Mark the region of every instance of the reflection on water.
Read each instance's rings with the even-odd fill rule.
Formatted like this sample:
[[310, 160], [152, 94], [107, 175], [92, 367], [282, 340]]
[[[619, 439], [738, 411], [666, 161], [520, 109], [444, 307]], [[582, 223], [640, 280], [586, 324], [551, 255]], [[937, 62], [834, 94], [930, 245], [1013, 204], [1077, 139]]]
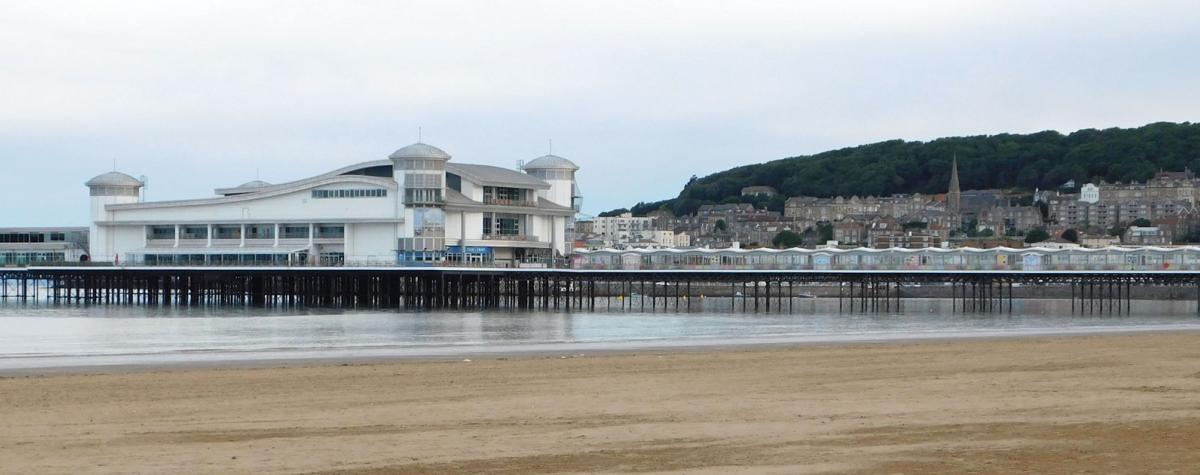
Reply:
[[1072, 315], [1069, 301], [1035, 300], [1017, 302], [1012, 312], [955, 313], [948, 299], [905, 300], [903, 312], [839, 312], [837, 299], [797, 299], [771, 312], [732, 312], [732, 300], [714, 298], [692, 301], [692, 311], [662, 310], [661, 300], [656, 311], [640, 311], [640, 302], [634, 302], [633, 309], [619, 310], [620, 300], [607, 310], [602, 300], [594, 312], [443, 311], [439, 312], [306, 310], [129, 306], [88, 306], [0, 303], [0, 369], [107, 364], [145, 364], [177, 362], [256, 360], [278, 358], [336, 358], [362, 356], [436, 356], [519, 351], [572, 351], [724, 344], [865, 340], [1159, 329], [1200, 329], [1194, 303], [1183, 301], [1134, 301], [1132, 316], [1103, 313]]

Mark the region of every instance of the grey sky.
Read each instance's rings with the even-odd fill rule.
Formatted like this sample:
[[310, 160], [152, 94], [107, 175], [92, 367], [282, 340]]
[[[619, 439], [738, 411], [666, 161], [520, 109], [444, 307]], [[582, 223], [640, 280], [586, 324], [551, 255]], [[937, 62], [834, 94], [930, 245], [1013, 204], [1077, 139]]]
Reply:
[[13, 1], [0, 3], [0, 225], [81, 225], [87, 222], [86, 179], [113, 168], [150, 178], [150, 200], [209, 196], [212, 189], [253, 180], [286, 181], [385, 155], [416, 140], [419, 125], [427, 142], [444, 148], [459, 161], [507, 166], [544, 154], [552, 138], [555, 152], [578, 162], [587, 213], [674, 196], [691, 174], [703, 175], [737, 165], [894, 138], [927, 139], [951, 135], [1139, 125], [1155, 121], [1195, 121], [1200, 110], [1200, 4], [1194, 2], [798, 2], [486, 2], [163, 2], [77, 2]]

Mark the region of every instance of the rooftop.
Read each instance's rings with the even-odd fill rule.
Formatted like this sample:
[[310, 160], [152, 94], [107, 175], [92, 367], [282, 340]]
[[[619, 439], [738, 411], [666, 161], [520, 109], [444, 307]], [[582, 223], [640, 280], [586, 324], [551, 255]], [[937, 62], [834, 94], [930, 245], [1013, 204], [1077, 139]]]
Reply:
[[137, 187], [144, 186], [141, 181], [129, 175], [117, 171], [113, 171], [96, 176], [84, 184], [89, 187], [100, 186], [133, 186]]
[[419, 142], [398, 149], [389, 156], [390, 159], [431, 159], [450, 160], [451, 156], [448, 153], [437, 147]]
[[527, 163], [522, 168], [526, 170], [539, 169], [559, 169], [580, 170], [578, 166], [566, 158], [555, 155], [549, 154], [537, 158]]
[[452, 163], [446, 163], [446, 172], [456, 174], [473, 182], [488, 186], [507, 186], [517, 188], [550, 189], [550, 185], [544, 181], [528, 174], [513, 170], [495, 166], [487, 165]]

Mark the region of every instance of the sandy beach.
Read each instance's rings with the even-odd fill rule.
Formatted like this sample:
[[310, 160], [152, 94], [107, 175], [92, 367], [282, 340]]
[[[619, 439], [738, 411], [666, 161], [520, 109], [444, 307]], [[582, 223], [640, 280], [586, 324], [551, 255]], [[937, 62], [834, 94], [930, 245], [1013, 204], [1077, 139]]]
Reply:
[[592, 472], [815, 473], [1192, 472], [1200, 459], [1200, 332], [739, 349], [662, 353], [518, 357], [447, 361], [412, 361], [253, 368], [186, 368], [95, 374], [15, 375], [0, 379], [0, 471], [7, 473], [137, 472], [146, 473], [575, 473]]

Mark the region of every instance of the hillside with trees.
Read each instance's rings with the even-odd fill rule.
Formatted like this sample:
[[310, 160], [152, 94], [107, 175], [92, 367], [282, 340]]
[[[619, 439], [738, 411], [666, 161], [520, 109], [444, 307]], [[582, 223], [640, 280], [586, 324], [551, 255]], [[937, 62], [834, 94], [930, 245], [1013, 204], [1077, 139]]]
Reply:
[[[1065, 135], [1055, 131], [1033, 133], [941, 138], [927, 142], [894, 140], [737, 167], [703, 177], [692, 177], [677, 197], [657, 202], [639, 203], [630, 209], [636, 216], [665, 207], [677, 215], [692, 214], [702, 204], [750, 202], [780, 211], [787, 196], [883, 196], [899, 193], [944, 193], [947, 188], [952, 159], [957, 156], [962, 189], [1053, 189], [1070, 180], [1080, 183], [1091, 181], [1125, 182], [1146, 180], [1159, 170], [1200, 170], [1200, 124], [1162, 122], [1135, 128], [1084, 129]], [[769, 198], [739, 196], [743, 187], [755, 185], [773, 186], [782, 196]]]

